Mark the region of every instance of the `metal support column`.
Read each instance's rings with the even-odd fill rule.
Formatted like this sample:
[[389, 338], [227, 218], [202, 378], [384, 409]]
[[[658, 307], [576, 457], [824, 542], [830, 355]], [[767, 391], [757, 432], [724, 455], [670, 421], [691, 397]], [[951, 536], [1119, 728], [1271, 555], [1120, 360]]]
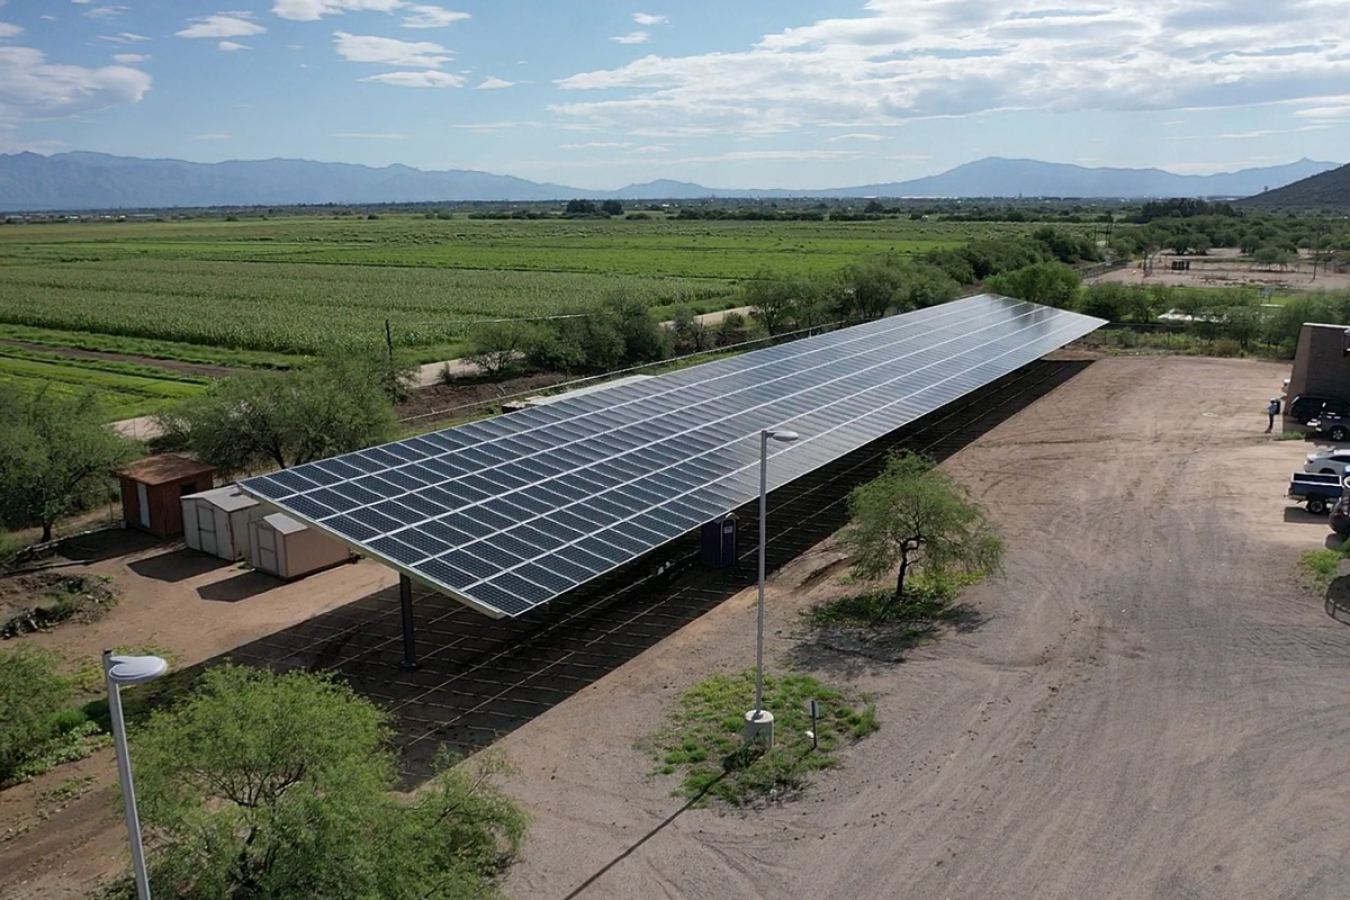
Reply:
[[416, 652], [412, 600], [412, 586], [410, 578], [406, 575], [400, 574], [399, 585], [404, 651], [404, 659], [402, 665], [404, 669], [414, 669], [418, 667]]

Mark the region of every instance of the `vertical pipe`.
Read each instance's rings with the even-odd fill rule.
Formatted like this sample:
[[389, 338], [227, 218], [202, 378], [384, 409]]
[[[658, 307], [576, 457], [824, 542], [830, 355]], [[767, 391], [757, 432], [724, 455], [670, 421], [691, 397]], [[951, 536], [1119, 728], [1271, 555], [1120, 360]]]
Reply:
[[402, 665], [405, 669], [414, 669], [418, 666], [416, 654], [412, 600], [411, 579], [406, 575], [400, 573], [399, 587], [404, 650], [404, 659]]
[[119, 687], [111, 678], [111, 650], [104, 650], [103, 657], [106, 686], [109, 698], [109, 707], [122, 795], [127, 823], [138, 900], [150, 900], [150, 895], [141, 835], [141, 831], [135, 797]]
[[768, 431], [760, 431], [760, 485], [759, 508], [758, 587], [756, 661], [755, 710], [757, 720], [763, 708], [762, 698], [763, 690], [763, 652], [765, 569], [767, 454]]

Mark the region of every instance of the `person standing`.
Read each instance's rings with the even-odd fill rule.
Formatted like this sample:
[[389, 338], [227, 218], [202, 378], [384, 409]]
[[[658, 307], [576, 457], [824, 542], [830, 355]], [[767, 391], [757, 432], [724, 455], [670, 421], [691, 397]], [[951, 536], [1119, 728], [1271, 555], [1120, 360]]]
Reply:
[[1281, 413], [1281, 404], [1279, 398], [1271, 398], [1267, 407], [1268, 419], [1268, 426], [1265, 433], [1272, 433], [1275, 417]]

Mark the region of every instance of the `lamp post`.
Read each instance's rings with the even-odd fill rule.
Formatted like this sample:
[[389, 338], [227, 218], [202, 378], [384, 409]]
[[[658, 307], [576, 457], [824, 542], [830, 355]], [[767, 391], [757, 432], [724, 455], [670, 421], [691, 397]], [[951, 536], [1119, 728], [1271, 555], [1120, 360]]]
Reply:
[[745, 714], [744, 740], [747, 745], [756, 740], [762, 741], [766, 749], [773, 746], [773, 715], [763, 708], [763, 643], [764, 621], [764, 591], [766, 559], [767, 477], [767, 449], [769, 440], [787, 443], [797, 440], [799, 435], [792, 431], [761, 430], [760, 435], [760, 486], [759, 509], [758, 584], [756, 657], [755, 708]]
[[120, 692], [122, 686], [146, 683], [160, 677], [168, 668], [167, 661], [155, 656], [130, 656], [114, 655], [110, 649], [103, 652], [105, 682], [108, 690], [110, 715], [119, 772], [119, 778], [127, 822], [138, 900], [150, 900], [150, 895], [131, 771]]

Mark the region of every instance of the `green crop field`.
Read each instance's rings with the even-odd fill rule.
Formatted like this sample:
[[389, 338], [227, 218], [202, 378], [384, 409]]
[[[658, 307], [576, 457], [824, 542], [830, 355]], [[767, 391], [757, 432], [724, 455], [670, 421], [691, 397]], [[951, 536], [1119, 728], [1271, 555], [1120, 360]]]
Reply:
[[181, 375], [155, 368], [111, 361], [69, 359], [58, 353], [17, 350], [0, 345], [0, 380], [17, 385], [24, 392], [47, 390], [67, 394], [90, 390], [98, 394], [110, 419], [123, 419], [154, 413], [174, 401], [201, 391], [208, 381], [204, 378]]
[[764, 271], [785, 275], [830, 272], [877, 252], [913, 253], [1022, 230], [1031, 226], [890, 219], [863, 222], [767, 222], [676, 220], [657, 216], [649, 220], [483, 220], [390, 214], [373, 219], [345, 216], [6, 225], [0, 228], [0, 353], [0, 378], [32, 385], [49, 379], [63, 389], [94, 388], [107, 393], [117, 411], [142, 410], [199, 387], [202, 379], [155, 378], [152, 371], [109, 370], [78, 360], [20, 358], [11, 352], [19, 341], [55, 350], [70, 347], [136, 357], [226, 366], [286, 367], [331, 347], [384, 344], [386, 319], [398, 346], [410, 361], [432, 362], [462, 354], [469, 322], [485, 318], [545, 316], [585, 305], [615, 293], [638, 296], [662, 316], [683, 305], [701, 312], [737, 304], [738, 282]]

